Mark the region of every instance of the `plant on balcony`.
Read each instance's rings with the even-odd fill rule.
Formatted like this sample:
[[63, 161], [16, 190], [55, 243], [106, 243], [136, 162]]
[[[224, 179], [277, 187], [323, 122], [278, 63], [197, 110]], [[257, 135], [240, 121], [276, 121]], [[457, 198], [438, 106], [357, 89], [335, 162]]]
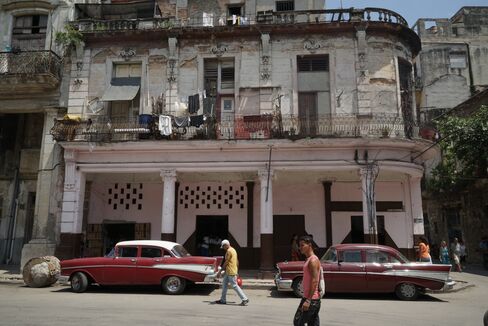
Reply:
[[65, 31], [60, 32], [56, 32], [55, 37], [55, 42], [62, 46], [64, 56], [70, 55], [72, 50], [80, 47], [83, 43], [83, 36], [81, 32], [72, 25], [65, 25]]
[[434, 169], [432, 177], [428, 183], [428, 189], [433, 193], [440, 193], [449, 194], [456, 193], [469, 187], [479, 180], [488, 178], [488, 153], [485, 148], [488, 148], [488, 106], [483, 106], [469, 117], [449, 116], [438, 123], [438, 127], [441, 137], [441, 146], [443, 154], [442, 162]]

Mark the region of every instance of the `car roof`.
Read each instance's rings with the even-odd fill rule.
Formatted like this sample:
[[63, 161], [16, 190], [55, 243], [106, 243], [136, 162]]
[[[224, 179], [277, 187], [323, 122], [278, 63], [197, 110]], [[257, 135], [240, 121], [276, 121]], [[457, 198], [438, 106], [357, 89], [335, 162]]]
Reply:
[[176, 245], [178, 245], [178, 243], [168, 241], [154, 240], [132, 240], [130, 241], [125, 241], [119, 242], [115, 245], [118, 246], [152, 246], [161, 247], [165, 249], [170, 250]]
[[393, 248], [388, 246], [382, 245], [373, 244], [355, 243], [351, 243], [347, 244], [339, 244], [332, 246], [335, 248], [340, 250], [351, 249], [381, 249], [389, 251], [397, 251]]

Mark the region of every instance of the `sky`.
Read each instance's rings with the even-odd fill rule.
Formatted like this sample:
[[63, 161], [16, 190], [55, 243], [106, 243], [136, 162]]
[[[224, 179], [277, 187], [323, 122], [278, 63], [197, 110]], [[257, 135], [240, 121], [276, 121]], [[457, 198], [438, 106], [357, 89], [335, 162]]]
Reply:
[[[342, 0], [342, 4], [343, 8], [357, 7], [355, 8], [376, 7], [383, 8], [392, 10], [398, 13], [406, 19], [411, 27], [412, 27], [419, 18], [451, 18], [461, 7], [468, 6], [488, 6], [488, 0]], [[326, 0], [327, 9], [341, 8], [341, 0]]]

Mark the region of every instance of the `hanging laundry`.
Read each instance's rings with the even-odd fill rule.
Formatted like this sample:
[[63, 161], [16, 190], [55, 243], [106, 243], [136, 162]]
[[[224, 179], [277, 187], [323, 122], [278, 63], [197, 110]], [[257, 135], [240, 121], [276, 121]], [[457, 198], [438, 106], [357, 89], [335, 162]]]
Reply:
[[187, 127], [189, 124], [189, 117], [185, 116], [183, 117], [173, 117], [175, 125], [178, 127]]
[[188, 110], [190, 114], [194, 114], [198, 112], [199, 108], [199, 94], [194, 94], [196, 95], [189, 96], [188, 99]]
[[164, 136], [168, 136], [172, 134], [172, 127], [171, 118], [170, 116], [160, 115], [159, 118], [159, 124], [158, 128], [160, 132], [160, 134]]
[[203, 124], [204, 124], [205, 118], [205, 116], [203, 115], [199, 115], [195, 116], [191, 116], [190, 119], [190, 126], [199, 127]]

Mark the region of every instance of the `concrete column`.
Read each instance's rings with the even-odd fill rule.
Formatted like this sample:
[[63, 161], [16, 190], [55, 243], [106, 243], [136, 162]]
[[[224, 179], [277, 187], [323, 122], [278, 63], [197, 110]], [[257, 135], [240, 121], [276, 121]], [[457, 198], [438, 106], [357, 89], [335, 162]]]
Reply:
[[368, 165], [360, 169], [360, 173], [362, 185], [362, 192], [363, 214], [363, 226], [365, 238], [364, 241], [367, 243], [377, 243], [377, 227], [375, 197], [375, 189], [374, 185], [376, 177], [378, 173], [377, 167], [372, 165]]
[[161, 235], [161, 240], [176, 241], [175, 232], [175, 203], [176, 175], [176, 170], [162, 170], [160, 174], [162, 178], [164, 185], [162, 212]]
[[59, 109], [45, 109], [44, 122], [38, 172], [36, 188], [36, 197], [32, 240], [22, 248], [21, 267], [30, 259], [34, 257], [49, 255], [54, 255], [56, 246], [58, 215], [58, 202], [61, 198], [61, 191], [56, 188], [56, 183], [60, 172], [61, 150], [59, 146], [54, 141], [50, 132], [54, 124], [54, 119], [58, 116]]
[[424, 224], [422, 204], [421, 189], [421, 176], [409, 176], [410, 193], [411, 203], [411, 210], [413, 225], [413, 235], [424, 235]]
[[272, 196], [273, 198], [272, 186], [273, 170], [262, 170], [258, 172], [260, 183], [260, 222], [261, 244], [261, 254], [260, 269], [264, 271], [269, 271], [273, 270], [273, 264], [274, 260], [273, 251], [273, 207]]

